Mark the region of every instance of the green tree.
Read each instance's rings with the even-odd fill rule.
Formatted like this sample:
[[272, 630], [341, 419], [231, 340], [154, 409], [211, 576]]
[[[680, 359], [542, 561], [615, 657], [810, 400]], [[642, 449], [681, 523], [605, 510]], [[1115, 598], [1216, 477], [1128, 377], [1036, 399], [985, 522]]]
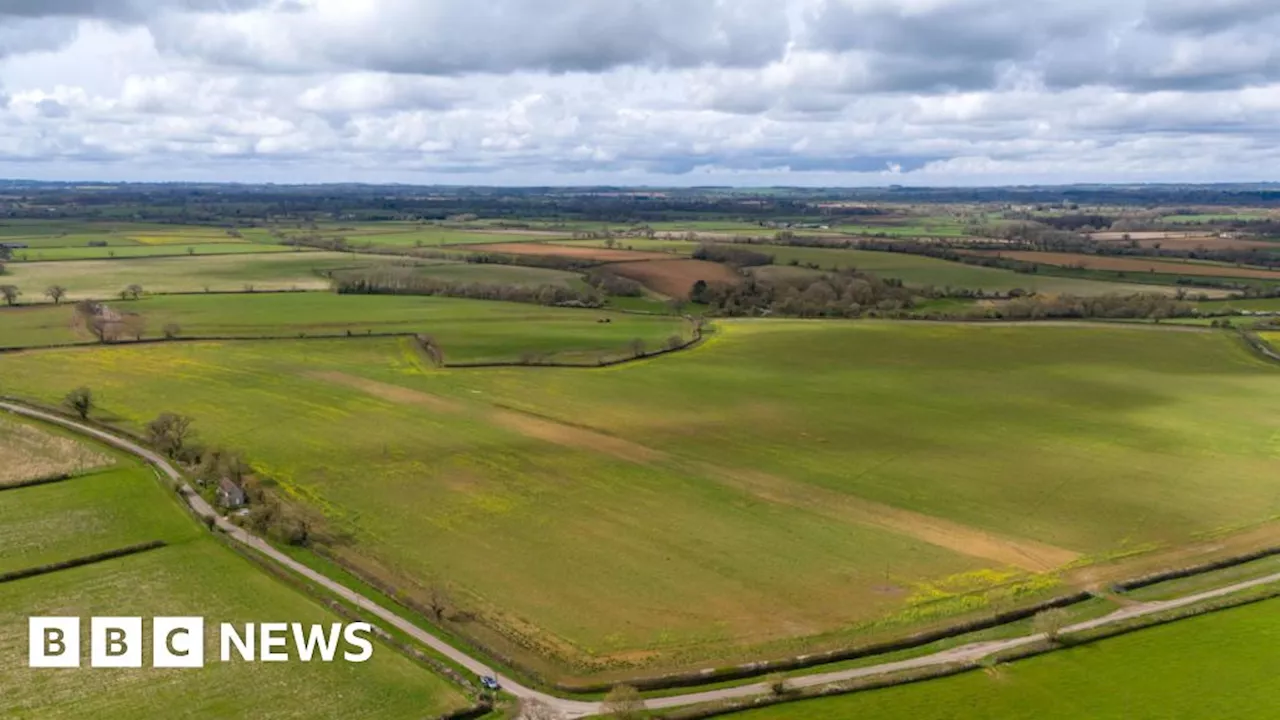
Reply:
[[70, 392], [65, 396], [63, 401], [66, 406], [74, 412], [82, 419], [87, 419], [94, 406], [94, 400], [90, 388], [86, 387], [80, 387]]
[[66, 296], [67, 290], [64, 286], [54, 284], [46, 289], [45, 293], [56, 305], [60, 304], [61, 300]]

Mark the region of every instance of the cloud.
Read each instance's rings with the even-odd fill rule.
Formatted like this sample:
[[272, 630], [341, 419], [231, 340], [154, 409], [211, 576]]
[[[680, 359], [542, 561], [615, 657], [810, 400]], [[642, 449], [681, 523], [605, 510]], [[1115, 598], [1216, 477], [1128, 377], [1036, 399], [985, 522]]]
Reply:
[[410, 74], [447, 75], [477, 72], [499, 73], [523, 70], [596, 72], [623, 65], [659, 67], [722, 66], [755, 66], [782, 54], [790, 35], [785, 5], [771, 0], [619, 0], [611, 3], [588, 0], [368, 0], [358, 3], [342, 0], [313, 0], [304, 8], [269, 8], [239, 13], [170, 14], [154, 24], [157, 41], [163, 49], [231, 65], [289, 72], [360, 70]]
[[1272, 39], [1280, 34], [1280, 11], [1271, 0], [1079, 0], [1073, 3], [1011, 3], [1000, 0], [571, 0], [122, 0], [0, 1], [0, 175], [308, 181], [705, 183], [710, 182], [851, 183], [950, 183], [1016, 181], [1254, 179], [1271, 177], [1280, 155], [1280, 57]]

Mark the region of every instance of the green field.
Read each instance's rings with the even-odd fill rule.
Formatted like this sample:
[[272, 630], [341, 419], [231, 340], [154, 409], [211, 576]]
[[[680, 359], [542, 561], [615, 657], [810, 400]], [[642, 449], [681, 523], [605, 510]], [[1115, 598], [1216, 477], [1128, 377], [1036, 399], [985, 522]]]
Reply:
[[533, 287], [548, 285], [577, 288], [585, 288], [586, 284], [578, 273], [549, 269], [488, 263], [480, 264], [452, 263], [422, 265], [417, 273], [425, 276], [453, 282]]
[[347, 238], [350, 245], [356, 248], [366, 245], [400, 248], [514, 242], [547, 238], [539, 236], [532, 237], [505, 233], [492, 233], [436, 227], [426, 227], [417, 229], [375, 234], [335, 233]]
[[[141, 315], [147, 324], [145, 337], [160, 338], [166, 325], [178, 324], [181, 337], [244, 337], [389, 333], [423, 333], [433, 335], [450, 362], [513, 361], [527, 353], [548, 354], [571, 360], [624, 351], [630, 341], [638, 337], [654, 350], [671, 336], [690, 333], [683, 320], [667, 316], [651, 316], [512, 303], [435, 297], [348, 295], [316, 292], [312, 293], [155, 296], [138, 301], [110, 303], [111, 307]], [[49, 305], [0, 309], [0, 348], [96, 342], [92, 335], [76, 326], [74, 307]]]
[[991, 672], [978, 671], [926, 682], [795, 703], [725, 716], [737, 720], [899, 720], [971, 720], [978, 717], [1005, 720], [1213, 720], [1274, 717], [1276, 708], [1273, 669], [1280, 660], [1280, 600], [1273, 600], [1210, 614], [1004, 665]]
[[[328, 624], [339, 618], [204, 536], [186, 543], [125, 558], [0, 585], [0, 688], [0, 713], [8, 717], [71, 718], [94, 717], [163, 718], [176, 717], [373, 718], [434, 717], [469, 704], [465, 698], [442, 679], [421, 668], [385, 645], [376, 645], [373, 658], [366, 663], [218, 663], [216, 623], [289, 622]], [[200, 671], [76, 669], [52, 673], [26, 669], [26, 625], [28, 616], [207, 616], [205, 646], [214, 658]]]
[[1147, 285], [1116, 283], [1018, 273], [1004, 269], [983, 267], [910, 254], [856, 250], [775, 246], [754, 246], [749, 249], [773, 255], [776, 264], [785, 265], [794, 260], [802, 264], [816, 263], [821, 269], [855, 269], [886, 278], [900, 279], [909, 286], [979, 290], [990, 293], [1004, 293], [1016, 288], [1046, 294], [1098, 295], [1111, 293], [1166, 292], [1173, 293], [1173, 289]]
[[1245, 221], [1253, 221], [1266, 219], [1269, 215], [1259, 212], [1248, 212], [1244, 213], [1214, 213], [1187, 215], [1171, 215], [1161, 218], [1161, 222], [1178, 224], [1187, 223], [1211, 223]]
[[309, 249], [282, 245], [242, 243], [208, 243], [187, 245], [150, 245], [95, 247], [64, 247], [36, 248], [14, 251], [14, 262], [33, 262], [63, 260], [97, 260], [178, 256], [237, 255], [293, 252], [303, 252]]
[[[827, 646], [966, 612], [982, 611], [1053, 589], [1057, 580], [1035, 573], [1067, 563], [1185, 543], [1196, 536], [1261, 522], [1280, 514], [1276, 489], [1277, 371], [1227, 334], [1125, 327], [734, 321], [699, 350], [606, 370], [517, 369], [436, 371], [426, 368], [404, 342], [393, 340], [183, 344], [29, 353], [0, 357], [0, 391], [55, 402], [72, 382], [93, 387], [106, 411], [132, 430], [161, 411], [189, 413], [206, 441], [241, 449], [286, 494], [326, 515], [330, 531], [350, 539], [334, 552], [417, 598], [439, 584], [480, 621], [457, 628], [554, 675], [664, 668]], [[1009, 450], [1014, 427], [1020, 450]]]
[[[387, 646], [378, 644], [368, 663], [218, 663], [217, 623], [273, 622], [330, 623], [340, 618], [224, 547], [180, 507], [178, 498], [148, 469], [128, 460], [117, 467], [57, 483], [0, 492], [0, 573], [74, 559], [155, 540], [168, 542], [167, 548], [0, 584], [0, 716], [55, 718], [90, 717], [168, 718], [173, 716], [306, 718], [321, 717], [396, 718], [439, 715], [469, 704], [458, 690]], [[51, 616], [206, 616], [206, 650], [212, 657], [200, 671], [79, 669], [50, 672], [26, 668], [27, 617]]]
[[194, 257], [141, 258], [130, 260], [93, 260], [10, 264], [3, 283], [17, 285], [22, 293], [22, 303], [50, 302], [44, 293], [49, 286], [57, 284], [68, 288], [68, 299], [94, 298], [101, 299], [111, 298], [130, 284], [140, 284], [147, 292], [164, 293], [189, 292], [240, 292], [251, 286], [257, 290], [320, 289], [329, 287], [329, 280], [321, 275], [324, 271], [386, 263], [386, 258], [326, 252], [308, 252]]
[[179, 543], [191, 540], [202, 532], [197, 525], [182, 515], [175, 498], [169, 498], [152, 472], [135, 467], [101, 471], [58, 483], [0, 492], [0, 573], [69, 560], [156, 540]]

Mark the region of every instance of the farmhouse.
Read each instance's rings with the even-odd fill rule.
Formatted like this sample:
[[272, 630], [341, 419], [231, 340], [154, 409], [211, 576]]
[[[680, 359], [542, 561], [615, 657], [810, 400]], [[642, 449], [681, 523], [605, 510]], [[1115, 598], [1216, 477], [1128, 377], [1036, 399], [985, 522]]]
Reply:
[[236, 509], [242, 507], [247, 504], [247, 498], [244, 491], [238, 484], [227, 478], [224, 478], [220, 480], [217, 492], [217, 499], [219, 504], [225, 508], [230, 509]]

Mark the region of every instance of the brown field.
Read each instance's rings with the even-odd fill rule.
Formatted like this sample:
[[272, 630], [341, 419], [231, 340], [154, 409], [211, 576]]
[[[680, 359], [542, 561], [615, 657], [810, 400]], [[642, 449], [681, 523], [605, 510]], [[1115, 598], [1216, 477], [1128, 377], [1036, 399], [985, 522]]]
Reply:
[[1088, 236], [1097, 241], [1122, 241], [1128, 239], [1140, 241], [1147, 241], [1199, 237], [1206, 237], [1203, 232], [1177, 231], [1133, 231], [1129, 232], [1119, 231], [1106, 231], [1092, 233]]
[[80, 472], [112, 463], [112, 459], [73, 439], [47, 432], [35, 426], [0, 418], [0, 487], [26, 481]]
[[616, 262], [639, 261], [665, 258], [670, 256], [661, 253], [657, 253], [578, 246], [545, 244], [539, 243], [496, 243], [492, 244], [470, 245], [465, 248], [469, 251], [497, 253], [512, 255], [534, 255], [551, 256], [607, 262]]
[[637, 281], [649, 288], [664, 295], [687, 299], [692, 285], [701, 279], [709, 284], [737, 284], [742, 277], [726, 266], [711, 262], [696, 260], [667, 260], [619, 263], [608, 265], [609, 269], [620, 275]]
[[[1225, 238], [1214, 235], [1189, 235], [1181, 233], [1134, 233], [1131, 239], [1137, 241], [1140, 247], [1148, 248], [1158, 245], [1163, 249], [1174, 250], [1189, 250], [1206, 249], [1210, 250], [1231, 249], [1268, 249], [1280, 252], [1280, 243], [1263, 240], [1240, 238]], [[1096, 233], [1091, 236], [1099, 241], [1123, 244], [1122, 233]], [[1150, 235], [1154, 237], [1137, 237]]]
[[1088, 269], [1133, 272], [1144, 272], [1188, 276], [1233, 277], [1274, 280], [1280, 281], [1280, 271], [1255, 268], [1156, 260], [1140, 258], [1098, 256], [1070, 253], [1023, 251], [974, 251], [973, 254], [1000, 257], [1020, 261], [1067, 267], [1083, 267]]

